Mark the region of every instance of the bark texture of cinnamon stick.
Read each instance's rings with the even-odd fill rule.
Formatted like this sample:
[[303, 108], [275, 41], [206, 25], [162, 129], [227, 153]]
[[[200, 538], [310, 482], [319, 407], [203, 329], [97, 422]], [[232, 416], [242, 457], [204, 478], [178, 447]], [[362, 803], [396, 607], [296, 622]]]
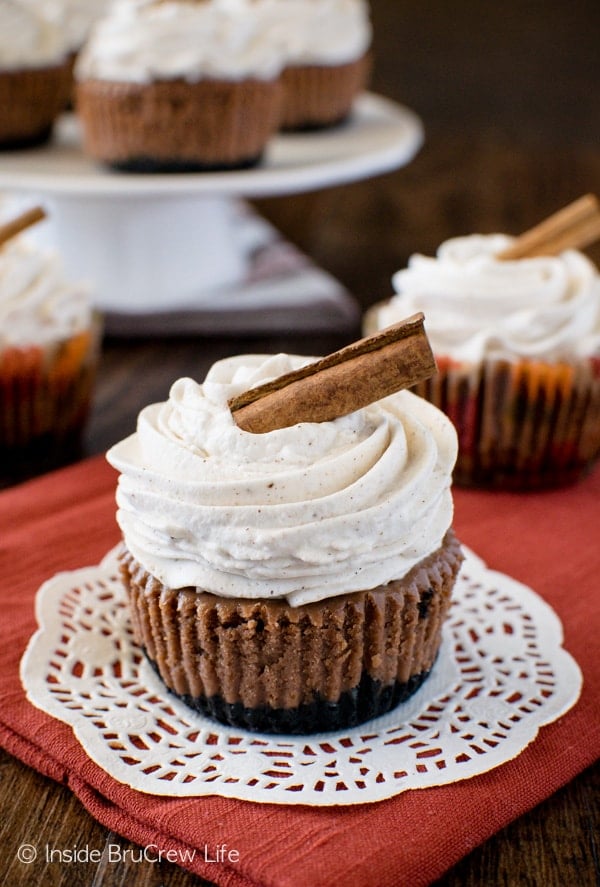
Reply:
[[237, 425], [248, 432], [262, 433], [302, 422], [318, 422], [327, 421], [352, 412], [430, 376], [436, 371], [436, 365], [424, 327], [424, 315], [419, 313], [364, 339], [358, 341], [328, 356], [231, 399], [229, 404]]
[[555, 255], [567, 249], [583, 249], [600, 238], [600, 207], [597, 198], [591, 194], [587, 194], [560, 210], [520, 236], [496, 257], [502, 260], [512, 260], [531, 257]]
[[0, 226], [0, 247], [15, 236], [39, 221], [46, 218], [46, 212], [41, 206], [37, 206], [24, 212], [15, 218]]

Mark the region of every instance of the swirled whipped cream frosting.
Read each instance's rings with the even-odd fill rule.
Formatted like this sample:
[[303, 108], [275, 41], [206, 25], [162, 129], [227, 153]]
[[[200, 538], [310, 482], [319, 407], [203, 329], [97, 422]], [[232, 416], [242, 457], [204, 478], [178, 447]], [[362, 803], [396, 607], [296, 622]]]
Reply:
[[14, 238], [0, 248], [0, 348], [38, 345], [43, 346], [63, 340], [89, 327], [92, 312], [88, 287], [81, 283], [73, 283], [66, 276], [60, 259], [54, 252], [44, 251], [29, 243], [23, 238]]
[[0, 5], [0, 70], [19, 70], [57, 65], [64, 61], [69, 51], [68, 42], [59, 28], [38, 11], [15, 0], [1, 0]]
[[435, 257], [412, 255], [406, 268], [397, 272], [392, 279], [396, 295], [377, 311], [377, 326], [384, 327], [414, 312], [422, 311], [427, 319], [428, 336], [434, 352], [457, 360], [475, 363], [489, 357], [542, 359], [551, 361], [600, 354], [600, 276], [594, 264], [579, 251], [568, 250], [556, 256], [527, 258], [510, 261], [499, 260], [494, 257], [514, 241], [510, 236], [496, 235], [474, 235], [450, 239], [440, 246]]
[[45, 18], [59, 28], [70, 51], [77, 51], [83, 45], [96, 21], [103, 17], [110, 5], [111, 0], [19, 0], [19, 2], [44, 15]]
[[[254, 3], [262, 19], [265, 32], [271, 35], [272, 40], [283, 48], [286, 65], [336, 65], [354, 61], [363, 56], [371, 44], [372, 29], [368, 4], [363, 0], [242, 0], [247, 3]], [[234, 4], [240, 0], [220, 0]]]
[[274, 356], [247, 355], [216, 362], [201, 385], [186, 377], [174, 383], [167, 401], [146, 407], [139, 415], [136, 432], [109, 450], [107, 459], [120, 473], [117, 488], [117, 519], [127, 548], [149, 573], [171, 588], [194, 586], [223, 597], [284, 598], [294, 606], [352, 591], [372, 588], [403, 576], [423, 558], [438, 549], [452, 521], [453, 507], [450, 486], [457, 448], [455, 429], [441, 411], [406, 390], [332, 422], [304, 423], [260, 435], [243, 431], [235, 424], [227, 402], [233, 396], [309, 362], [309, 358], [279, 354]]
[[185, 79], [191, 82], [204, 78], [218, 78], [235, 81], [250, 77], [270, 81], [278, 76], [283, 66], [282, 50], [263, 30], [262, 21], [253, 4], [221, 0], [205, 0], [199, 3], [188, 0], [116, 0], [105, 17], [95, 26], [77, 62], [75, 73], [77, 79], [100, 79], [121, 82], [147, 83], [159, 79]]

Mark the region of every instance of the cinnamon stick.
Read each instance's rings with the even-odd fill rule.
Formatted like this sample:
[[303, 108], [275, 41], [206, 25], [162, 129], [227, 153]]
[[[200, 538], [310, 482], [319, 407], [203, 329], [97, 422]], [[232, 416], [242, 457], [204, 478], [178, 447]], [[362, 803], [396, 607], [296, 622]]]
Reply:
[[12, 220], [0, 226], [0, 247], [15, 236], [39, 221], [46, 218], [46, 211], [40, 206], [36, 206], [22, 213]]
[[431, 376], [436, 370], [436, 365], [424, 327], [424, 315], [420, 312], [403, 321], [356, 342], [326, 357], [231, 399], [229, 405], [238, 426], [247, 431], [261, 433], [290, 426], [302, 422], [317, 422], [328, 421], [347, 414]]
[[511, 260], [539, 256], [555, 255], [567, 249], [582, 249], [600, 238], [600, 207], [597, 198], [592, 194], [587, 194], [560, 210], [520, 236], [506, 249], [496, 256], [502, 260]]

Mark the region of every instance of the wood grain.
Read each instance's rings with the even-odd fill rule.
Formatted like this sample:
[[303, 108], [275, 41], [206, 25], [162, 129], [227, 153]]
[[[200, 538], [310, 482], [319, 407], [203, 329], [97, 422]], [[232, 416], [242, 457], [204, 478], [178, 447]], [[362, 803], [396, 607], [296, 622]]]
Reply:
[[[597, 35], [600, 31], [600, 4], [587, 0], [574, 4], [553, 0], [540, 4], [483, 4], [470, 0], [455, 4], [398, 0], [372, 0], [375, 34], [374, 89], [419, 111], [426, 126], [426, 143], [410, 166], [372, 180], [306, 194], [255, 201], [255, 206], [323, 267], [342, 280], [365, 308], [391, 294], [391, 276], [416, 251], [432, 254], [442, 239], [474, 231], [520, 233], [585, 192], [600, 193], [600, 92], [597, 88]], [[106, 850], [112, 842], [124, 850], [137, 848], [95, 823], [68, 790], [33, 772], [3, 752], [0, 756], [0, 881], [13, 885], [126, 885], [130, 887], [189, 887], [205, 883], [173, 865], [134, 862], [108, 865], [105, 857], [98, 865], [21, 864], [15, 853], [22, 842], [68, 847], [75, 843]], [[600, 885], [600, 765], [595, 765], [541, 805], [471, 852], [438, 882], [436, 887], [563, 887]], [[137, 413], [144, 404], [166, 398], [171, 383], [184, 374], [201, 379], [214, 360], [238, 352], [328, 354], [360, 335], [359, 329], [345, 336], [298, 336], [293, 331], [276, 337], [194, 338], [105, 342], [94, 408], [85, 442], [85, 454], [99, 453], [134, 429]], [[600, 264], [600, 247], [589, 247], [587, 254]]]

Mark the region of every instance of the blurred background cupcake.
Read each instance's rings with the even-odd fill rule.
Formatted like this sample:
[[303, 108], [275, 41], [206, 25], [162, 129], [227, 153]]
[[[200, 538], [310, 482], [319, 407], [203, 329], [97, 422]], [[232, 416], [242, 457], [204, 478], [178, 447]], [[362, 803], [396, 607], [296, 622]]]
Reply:
[[575, 480], [587, 471], [600, 453], [600, 277], [596, 267], [580, 250], [568, 249], [555, 255], [503, 260], [498, 256], [515, 242], [513, 238], [501, 234], [458, 237], [441, 244], [435, 257], [412, 255], [406, 268], [393, 275], [394, 297], [369, 309], [364, 322], [367, 331], [382, 328], [415, 311], [422, 311], [438, 367], [438, 374], [414, 390], [438, 406], [452, 419], [458, 431], [459, 451], [454, 478], [459, 484], [511, 489], [525, 489], [558, 486]]
[[284, 91], [281, 125], [282, 130], [297, 130], [321, 128], [338, 124], [347, 118], [358, 95], [368, 84], [371, 68], [369, 51], [372, 38], [372, 29], [368, 3], [364, 0], [254, 0], [263, 17], [265, 31], [271, 34], [274, 41], [283, 47], [286, 59], [282, 75]]
[[82, 123], [84, 151], [95, 159], [118, 168], [139, 171], [179, 171], [250, 167], [259, 162], [269, 138], [276, 132], [280, 113], [282, 52], [263, 31], [255, 4], [217, 0], [119, 0], [95, 28], [76, 64], [76, 107]]
[[63, 32], [39, 12], [19, 0], [1, 0], [0, 10], [0, 149], [19, 149], [43, 143], [50, 137], [54, 121], [67, 102], [70, 88], [70, 71], [68, 42]]
[[8, 224], [0, 228], [0, 484], [5, 478], [27, 477], [71, 461], [80, 455], [82, 435], [91, 402], [100, 342], [100, 322], [91, 307], [88, 289], [84, 284], [71, 282], [65, 277], [59, 257], [32, 244], [24, 231], [5, 239]]

